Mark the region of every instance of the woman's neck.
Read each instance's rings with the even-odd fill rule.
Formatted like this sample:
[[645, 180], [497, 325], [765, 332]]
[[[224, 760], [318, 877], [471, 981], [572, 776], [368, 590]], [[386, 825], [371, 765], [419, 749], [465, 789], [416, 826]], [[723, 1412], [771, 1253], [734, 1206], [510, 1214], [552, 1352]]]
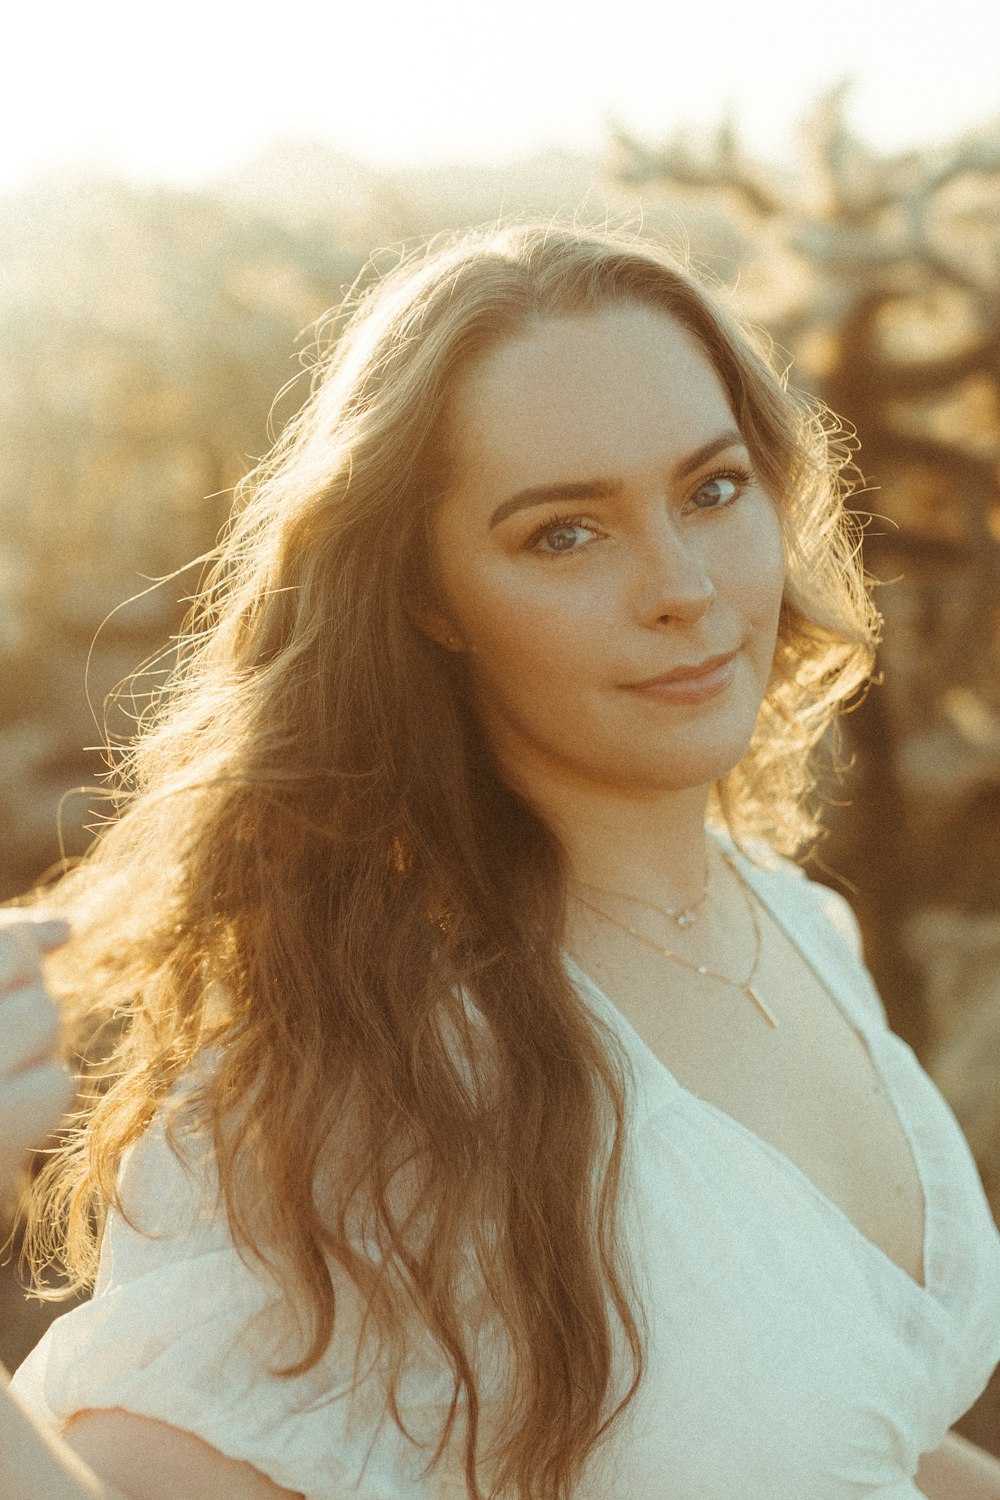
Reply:
[[531, 801], [556, 833], [567, 855], [568, 878], [572, 881], [638, 895], [669, 907], [691, 907], [703, 896], [709, 850], [706, 817], [709, 793], [708, 787], [662, 791], [551, 785], [532, 788]]

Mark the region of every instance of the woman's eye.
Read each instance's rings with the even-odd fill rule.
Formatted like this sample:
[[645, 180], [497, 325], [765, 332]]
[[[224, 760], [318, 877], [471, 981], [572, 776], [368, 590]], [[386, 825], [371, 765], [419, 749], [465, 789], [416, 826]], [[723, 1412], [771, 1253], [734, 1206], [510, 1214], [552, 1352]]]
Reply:
[[698, 509], [714, 509], [723, 507], [736, 499], [751, 482], [750, 474], [732, 472], [709, 476], [695, 491], [692, 497], [693, 506]]
[[533, 550], [549, 556], [563, 555], [580, 551], [590, 537], [594, 536], [594, 530], [581, 522], [568, 520], [546, 525], [533, 534], [529, 544]]

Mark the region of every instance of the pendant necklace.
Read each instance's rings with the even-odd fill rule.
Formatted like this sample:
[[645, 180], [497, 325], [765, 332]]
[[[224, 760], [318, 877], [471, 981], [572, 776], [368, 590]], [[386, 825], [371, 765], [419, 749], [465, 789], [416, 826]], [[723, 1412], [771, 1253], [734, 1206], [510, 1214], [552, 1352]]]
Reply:
[[[712, 978], [739, 990], [759, 1009], [773, 1028], [777, 1029], [778, 1023], [754, 987], [762, 951], [762, 937], [752, 893], [738, 868], [724, 850], [720, 850], [722, 857], [736, 875], [750, 915], [754, 936], [754, 954], [750, 971], [746, 979], [738, 980], [695, 962], [658, 943], [647, 935], [615, 917], [578, 894], [576, 899], [597, 915], [661, 955], [704, 977]], [[644, 905], [663, 914], [672, 916], [678, 925], [691, 925], [680, 921], [681, 912], [675, 916], [672, 909], [657, 907], [651, 902], [609, 891], [602, 893]], [[703, 903], [708, 886], [694, 909]], [[601, 891], [599, 887], [583, 886], [587, 889]]]
[[[696, 901], [687, 907], [666, 907], [657, 905], [643, 898], [629, 896], [624, 898], [636, 904], [644, 906], [673, 921], [679, 928], [686, 928], [695, 924], [708, 895], [709, 873], [709, 864], [708, 851], [706, 847], [702, 892]], [[574, 883], [578, 887], [600, 895], [622, 898], [620, 893], [595, 885], [579, 881]]]

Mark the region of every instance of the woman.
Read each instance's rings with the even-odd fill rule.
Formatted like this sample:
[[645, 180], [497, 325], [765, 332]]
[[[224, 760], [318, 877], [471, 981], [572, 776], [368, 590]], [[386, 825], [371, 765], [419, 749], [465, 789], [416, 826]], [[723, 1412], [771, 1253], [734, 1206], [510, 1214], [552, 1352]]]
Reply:
[[469, 234], [407, 259], [361, 300], [300, 414], [251, 480], [183, 642], [183, 661], [121, 773], [129, 802], [89, 859], [44, 898], [73, 919], [75, 937], [50, 958], [51, 983], [78, 1026], [104, 1021], [105, 1090], [43, 1173], [33, 1206], [31, 1250], [44, 1265], [58, 1218], [77, 1287], [99, 1269], [95, 1299], [58, 1319], [17, 1375], [2, 1412], [0, 1493], [74, 1495], [449, 1497], [816, 1500], [916, 1495], [915, 1472], [929, 1495], [1000, 1495], [1000, 1465], [945, 1431], [979, 1394], [1000, 1357], [1000, 1241], [969, 1151], [941, 1097], [885, 1022], [844, 900], [809, 882], [788, 858], [815, 834], [809, 756], [835, 713], [869, 673], [876, 629], [839, 480], [844, 454], [812, 406], [788, 391], [750, 335], [659, 248], [623, 236], [531, 223]]

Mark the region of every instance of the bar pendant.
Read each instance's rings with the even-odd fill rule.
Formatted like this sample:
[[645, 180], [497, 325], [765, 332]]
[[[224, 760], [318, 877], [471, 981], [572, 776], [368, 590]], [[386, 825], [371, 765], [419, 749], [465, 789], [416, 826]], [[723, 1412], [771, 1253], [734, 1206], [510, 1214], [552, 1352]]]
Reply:
[[750, 984], [743, 985], [746, 994], [767, 1019], [770, 1025], [777, 1030], [778, 1024], [769, 1009]]

